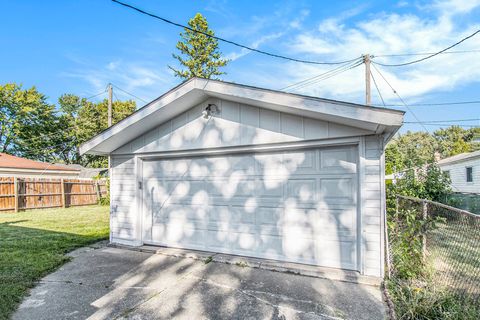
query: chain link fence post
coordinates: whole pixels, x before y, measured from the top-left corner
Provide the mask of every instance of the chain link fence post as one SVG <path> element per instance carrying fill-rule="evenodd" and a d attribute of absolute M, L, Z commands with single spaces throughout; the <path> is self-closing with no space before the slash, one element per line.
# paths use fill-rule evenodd
<path fill-rule="evenodd" d="M 424 234 L 422 236 L 422 251 L 423 261 L 424 265 L 426 263 L 427 251 L 427 237 L 426 230 L 424 230 Z M 425 225 L 428 217 L 428 203 L 424 200 L 422 200 L 422 220 Z"/>

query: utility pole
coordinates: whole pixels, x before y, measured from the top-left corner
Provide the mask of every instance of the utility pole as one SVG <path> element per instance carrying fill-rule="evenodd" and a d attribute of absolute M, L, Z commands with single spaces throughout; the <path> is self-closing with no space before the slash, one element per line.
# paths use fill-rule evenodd
<path fill-rule="evenodd" d="M 112 84 L 109 83 L 108 86 L 108 126 L 109 128 L 112 124 L 112 97 L 113 91 Z"/>
<path fill-rule="evenodd" d="M 365 96 L 366 100 L 365 104 L 367 105 L 371 105 L 371 96 L 370 77 L 371 73 L 370 68 L 371 59 L 370 61 L 371 56 L 368 54 L 364 54 L 363 56 L 363 60 L 365 64 L 365 81 L 366 89 Z"/>

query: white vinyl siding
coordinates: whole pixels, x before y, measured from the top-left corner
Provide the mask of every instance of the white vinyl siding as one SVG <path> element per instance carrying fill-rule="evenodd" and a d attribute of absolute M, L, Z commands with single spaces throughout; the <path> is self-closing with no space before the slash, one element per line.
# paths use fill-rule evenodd
<path fill-rule="evenodd" d="M 200 104 L 130 142 L 114 151 L 114 154 L 136 154 L 177 150 L 210 148 L 212 147 L 250 145 L 320 139 L 348 137 L 371 134 L 371 132 L 339 124 L 269 110 L 220 99 L 212 99 Z M 219 107 L 220 112 L 208 121 L 202 117 L 202 111 L 209 103 L 213 103 Z"/>
<path fill-rule="evenodd" d="M 356 239 L 360 245 L 353 250 L 351 240 L 337 242 L 333 251 L 327 251 L 317 264 L 360 270 L 365 275 L 383 277 L 383 223 L 384 215 L 383 154 L 383 136 L 377 136 L 368 131 L 330 122 L 307 118 L 259 108 L 219 99 L 210 99 L 118 148 L 112 156 L 111 185 L 111 242 L 137 245 L 154 240 L 148 237 L 148 220 L 145 215 L 146 205 L 135 199 L 145 199 L 146 195 L 138 190 L 137 179 L 142 180 L 141 169 L 151 169 L 148 164 L 150 157 L 161 157 L 175 152 L 184 154 L 178 159 L 191 159 L 192 153 L 203 152 L 198 158 L 209 159 L 208 152 L 230 149 L 238 147 L 247 149 L 243 154 L 252 154 L 255 146 L 275 145 L 290 146 L 290 152 L 292 145 L 308 140 L 316 145 L 315 150 L 340 150 L 344 148 L 355 148 L 356 177 L 351 183 L 360 185 L 355 194 L 355 203 L 360 210 L 359 219 L 355 221 L 355 233 L 347 235 Z M 313 172 L 307 177 L 318 189 L 319 194 L 327 193 L 335 189 L 335 185 L 324 180 L 323 187 L 320 182 L 325 172 Z M 222 112 L 207 121 L 200 113 L 207 102 L 217 104 Z M 144 192 L 153 186 L 159 188 L 162 177 L 157 179 L 143 180 Z M 289 261 L 296 261 L 315 264 L 306 253 L 304 258 L 292 259 L 277 257 Z M 287 183 L 284 195 L 297 190 L 292 176 L 292 182 Z M 254 191 L 244 194 L 258 203 L 264 200 Z M 359 147 L 334 146 L 335 143 L 346 143 L 359 143 Z M 326 148 L 318 148 L 318 140 L 332 146 Z M 236 252 L 230 247 L 224 250 L 216 249 L 222 252 Z M 316 166 L 323 166 L 321 159 L 317 158 Z M 225 190 L 229 188 L 230 182 L 224 181 Z M 345 252 L 354 252 L 354 259 Z M 216 250 L 211 246 L 202 249 Z M 245 252 L 245 255 L 262 256 Z M 188 210 L 189 206 L 177 209 Z M 163 206 L 156 204 L 156 210 Z M 194 189 L 199 184 L 190 186 Z M 138 210 L 141 203 L 143 210 Z"/>
<path fill-rule="evenodd" d="M 113 156 L 111 159 L 111 171 L 110 194 L 111 222 L 110 220 L 111 236 L 112 242 L 135 242 L 135 226 L 137 217 L 136 212 L 135 191 L 136 193 L 135 172 L 135 162 L 133 156 Z"/>
<path fill-rule="evenodd" d="M 383 223 L 384 215 L 382 202 L 384 201 L 384 197 L 382 193 L 382 180 L 381 176 L 382 164 L 382 152 L 381 137 L 375 136 L 365 137 L 365 178 L 364 185 L 362 189 L 362 196 L 364 203 L 363 224 L 363 228 L 362 232 L 364 240 L 364 274 L 381 277 L 383 270 Z"/>
<path fill-rule="evenodd" d="M 469 193 L 473 193 L 480 194 L 480 159 L 479 157 L 471 159 L 461 160 L 457 162 L 446 164 L 440 164 L 440 168 L 445 172 L 448 171 L 450 176 L 451 182 L 452 192 Z M 467 168 L 472 168 L 472 182 L 467 182 Z"/>

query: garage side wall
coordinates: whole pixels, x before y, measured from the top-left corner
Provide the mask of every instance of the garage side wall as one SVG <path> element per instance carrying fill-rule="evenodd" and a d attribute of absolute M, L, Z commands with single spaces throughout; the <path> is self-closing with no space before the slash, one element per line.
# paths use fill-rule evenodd
<path fill-rule="evenodd" d="M 363 207 L 362 221 L 363 253 L 364 274 L 379 277 L 383 277 L 383 264 L 384 258 L 383 247 L 384 235 L 383 230 L 384 220 L 384 210 L 385 206 L 384 199 L 384 177 L 383 140 L 381 136 L 366 136 L 365 141 L 364 166 L 364 174 L 362 191 Z"/>
<path fill-rule="evenodd" d="M 137 245 L 136 233 L 137 215 L 135 196 L 136 191 L 135 166 L 135 160 L 133 156 L 111 156 L 111 163 L 110 199 L 110 242 L 129 245 Z"/>

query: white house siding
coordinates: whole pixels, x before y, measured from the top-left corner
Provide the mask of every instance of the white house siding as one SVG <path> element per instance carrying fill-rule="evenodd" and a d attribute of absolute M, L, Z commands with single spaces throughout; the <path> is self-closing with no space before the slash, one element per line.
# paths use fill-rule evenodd
<path fill-rule="evenodd" d="M 363 202 L 363 208 L 362 223 L 363 227 L 362 234 L 363 239 L 364 271 L 365 275 L 379 276 L 383 276 L 383 266 L 384 256 L 383 244 L 384 242 L 383 225 L 385 202 L 384 187 L 382 178 L 384 167 L 382 138 L 377 136 L 366 136 L 365 141 L 364 180 L 364 185 L 361 189 Z"/>
<path fill-rule="evenodd" d="M 110 203 L 111 216 L 110 223 L 110 237 L 112 242 L 130 244 L 135 243 L 136 221 L 137 217 L 136 210 L 135 194 L 136 190 L 135 173 L 135 162 L 133 156 L 112 156 L 111 161 Z"/>
<path fill-rule="evenodd" d="M 440 164 L 441 171 L 449 171 L 450 176 L 451 180 L 452 192 L 471 193 L 480 193 L 480 159 L 479 157 L 471 159 L 467 159 L 452 163 L 446 164 Z M 466 167 L 473 167 L 473 182 L 467 182 L 466 177 Z"/>
<path fill-rule="evenodd" d="M 287 143 L 306 140 L 330 139 L 346 137 L 366 137 L 361 142 L 359 165 L 361 187 L 360 192 L 361 223 L 357 229 L 362 244 L 358 253 L 361 271 L 367 275 L 383 277 L 383 220 L 384 202 L 382 179 L 383 162 L 381 137 L 368 131 L 325 121 L 317 120 L 264 109 L 219 99 L 210 99 L 120 147 L 112 153 L 111 210 L 111 241 L 116 243 L 137 244 L 141 242 L 135 196 L 136 189 L 135 155 L 141 157 L 159 152 L 255 145 L 283 142 Z M 208 103 L 215 103 L 220 109 L 220 113 L 208 120 L 202 118 L 202 112 Z"/>
<path fill-rule="evenodd" d="M 371 134 L 368 131 L 324 121 L 317 120 L 269 110 L 219 99 L 212 99 L 200 104 L 119 148 L 113 154 L 125 154 L 155 152 L 189 149 L 200 149 L 212 147 L 221 147 L 297 141 L 315 139 L 335 138 Z M 209 103 L 213 103 L 220 108 L 220 113 L 208 120 L 202 117 L 202 111 Z"/>

